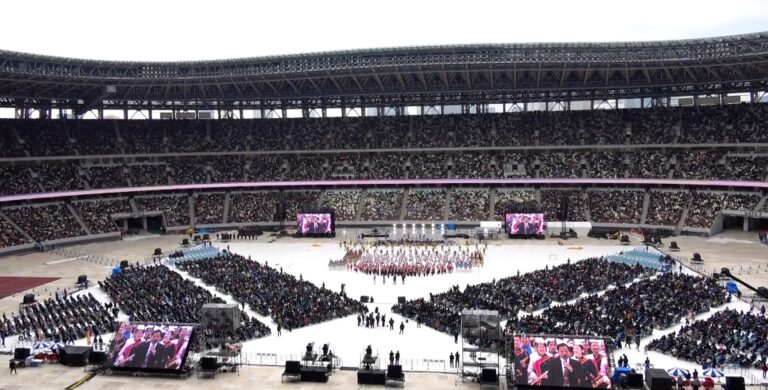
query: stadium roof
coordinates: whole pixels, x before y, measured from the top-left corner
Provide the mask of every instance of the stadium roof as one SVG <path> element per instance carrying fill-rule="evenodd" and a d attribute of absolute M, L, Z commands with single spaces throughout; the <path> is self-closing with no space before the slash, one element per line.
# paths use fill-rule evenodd
<path fill-rule="evenodd" d="M 5 105 L 38 104 L 42 101 L 65 102 L 88 108 L 125 105 L 129 101 L 152 101 L 157 108 L 169 105 L 196 107 L 262 107 L 269 105 L 296 107 L 418 105 L 601 99 L 755 91 L 764 90 L 768 79 L 768 31 L 752 34 L 684 40 L 637 42 L 490 44 L 388 48 L 193 62 L 143 62 L 105 61 L 55 57 L 0 50 L 0 97 Z"/>

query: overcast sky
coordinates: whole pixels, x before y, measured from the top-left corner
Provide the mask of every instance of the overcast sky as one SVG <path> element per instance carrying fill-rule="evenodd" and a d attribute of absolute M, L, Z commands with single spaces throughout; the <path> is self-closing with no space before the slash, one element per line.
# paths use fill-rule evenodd
<path fill-rule="evenodd" d="M 217 59 L 381 47 L 473 43 L 667 40 L 739 34 L 768 30 L 768 0 L 635 0 L 577 1 L 573 0 L 485 1 L 361 0 L 353 1 L 319 0 L 314 1 L 262 0 L 171 1 L 155 0 L 109 1 L 60 0 L 41 1 L 4 1 L 0 7 L 4 16 L 0 33 L 0 49 L 69 57 L 120 60 L 184 60 Z"/>

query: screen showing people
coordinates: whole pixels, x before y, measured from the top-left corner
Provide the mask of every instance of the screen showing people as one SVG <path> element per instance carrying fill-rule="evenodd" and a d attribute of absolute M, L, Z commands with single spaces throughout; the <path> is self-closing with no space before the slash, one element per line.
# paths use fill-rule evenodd
<path fill-rule="evenodd" d="M 523 386 L 604 388 L 611 388 L 610 371 L 604 339 L 595 339 L 583 337 L 514 336 L 514 379 L 517 384 Z"/>
<path fill-rule="evenodd" d="M 544 234 L 544 214 L 540 213 L 507 213 L 505 217 L 508 235 L 537 235 Z"/>
<path fill-rule="evenodd" d="M 297 215 L 297 229 L 302 235 L 325 234 L 332 234 L 332 220 L 333 222 L 332 214 L 328 213 L 306 213 Z"/>
<path fill-rule="evenodd" d="M 113 368 L 124 368 L 160 370 L 180 370 L 183 366 L 189 351 L 189 345 L 193 330 L 193 326 L 188 326 L 153 324 L 135 324 L 123 323 L 116 334 L 114 344 L 109 361 Z"/>

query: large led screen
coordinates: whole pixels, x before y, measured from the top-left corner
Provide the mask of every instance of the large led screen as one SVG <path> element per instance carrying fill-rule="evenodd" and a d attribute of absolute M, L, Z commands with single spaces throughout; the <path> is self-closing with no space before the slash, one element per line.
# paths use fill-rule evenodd
<path fill-rule="evenodd" d="M 545 225 L 544 220 L 544 213 L 507 213 L 505 216 L 505 224 L 508 235 L 539 235 L 544 234 Z"/>
<path fill-rule="evenodd" d="M 600 388 L 610 388 L 611 384 L 609 362 L 606 349 L 605 340 L 580 336 L 541 336 L 514 336 L 514 380 L 517 385 L 524 386 Z"/>
<path fill-rule="evenodd" d="M 136 324 L 122 323 L 115 335 L 115 341 L 107 364 L 114 368 L 125 368 L 155 370 L 179 370 L 183 367 L 186 360 L 194 327 L 186 325 L 173 325 L 146 323 Z"/>
<path fill-rule="evenodd" d="M 302 235 L 330 235 L 334 230 L 333 213 L 301 213 L 297 215 L 297 232 Z"/>

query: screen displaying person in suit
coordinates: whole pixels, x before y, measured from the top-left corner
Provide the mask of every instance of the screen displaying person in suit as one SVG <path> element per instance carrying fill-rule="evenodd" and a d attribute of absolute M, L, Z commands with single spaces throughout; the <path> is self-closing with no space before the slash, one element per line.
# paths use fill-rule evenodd
<path fill-rule="evenodd" d="M 564 343 L 557 344 L 558 356 L 547 361 L 548 376 L 544 383 L 545 386 L 571 387 L 580 387 L 585 386 L 579 382 L 583 376 L 581 366 L 578 360 L 571 358 L 571 351 L 568 345 Z M 590 382 L 586 387 L 592 387 Z"/>
<path fill-rule="evenodd" d="M 540 213 L 507 213 L 505 217 L 508 235 L 521 235 L 532 236 L 544 233 L 544 215 Z"/>
<path fill-rule="evenodd" d="M 530 221 L 530 217 L 523 215 L 520 222 L 517 226 L 518 230 L 518 234 L 530 235 L 534 235 L 538 233 L 538 226 Z"/>
<path fill-rule="evenodd" d="M 298 214 L 297 217 L 298 230 L 303 234 L 326 234 L 331 233 L 331 214 Z"/>
<path fill-rule="evenodd" d="M 164 334 L 158 329 L 152 332 L 149 340 L 140 344 L 131 350 L 131 352 L 134 357 L 127 365 L 128 367 L 141 368 L 152 368 L 165 369 L 168 353 L 167 349 L 163 347 L 161 342 Z"/>

